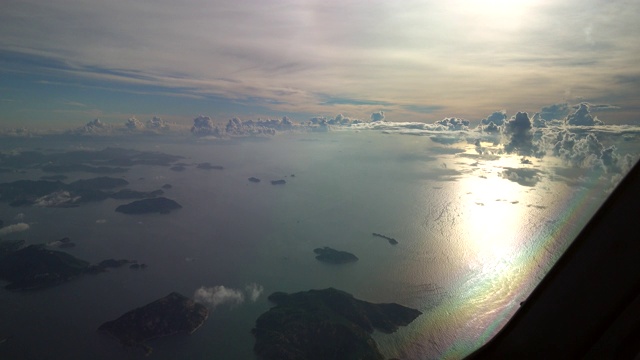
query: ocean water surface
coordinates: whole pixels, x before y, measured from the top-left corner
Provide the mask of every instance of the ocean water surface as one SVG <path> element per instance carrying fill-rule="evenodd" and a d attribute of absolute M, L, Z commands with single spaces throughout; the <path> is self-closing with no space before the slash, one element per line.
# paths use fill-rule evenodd
<path fill-rule="evenodd" d="M 192 297 L 197 288 L 223 286 L 227 290 L 245 294 L 243 300 L 212 305 L 208 321 L 194 335 L 163 338 L 149 342 L 154 349 L 150 359 L 254 359 L 252 329 L 257 317 L 271 307 L 266 297 L 274 291 L 292 292 L 333 287 L 370 302 L 396 302 L 424 312 L 414 322 L 395 333 L 373 335 L 385 356 L 413 359 L 462 358 L 485 342 L 505 323 L 606 197 L 605 186 L 594 176 L 590 186 L 576 185 L 541 171 L 559 165 L 551 158 L 523 162 L 520 156 L 480 154 L 472 143 L 445 145 L 424 137 L 372 131 L 341 131 L 329 133 L 288 133 L 273 137 L 224 140 L 149 137 L 144 139 L 110 138 L 101 141 L 33 139 L 4 143 L 2 151 L 36 149 L 42 150 L 102 149 L 108 146 L 181 155 L 185 171 L 173 171 L 169 167 L 138 165 L 122 175 L 134 190 L 149 191 L 171 184 L 164 194 L 184 207 L 169 214 L 127 215 L 113 211 L 117 206 L 130 201 L 110 199 L 73 208 L 15 207 L 0 202 L 0 218 L 7 223 L 22 222 L 29 224 L 28 231 L 6 234 L 2 239 L 25 239 L 29 245 L 70 237 L 78 246 L 64 251 L 94 264 L 106 258 L 135 259 L 150 266 L 137 272 L 124 267 L 93 276 L 84 276 L 58 286 L 35 291 L 13 292 L 0 289 L 0 338 L 8 339 L 0 346 L 1 358 L 48 359 L 90 358 L 95 359 L 138 358 L 140 353 L 123 348 L 114 340 L 96 331 L 100 324 L 175 291 Z M 329 265 L 315 260 L 313 248 L 328 246 L 355 254 L 360 261 L 343 265 Z M 1 173 L 2 182 L 38 178 L 45 174 L 35 168 L 22 173 Z M 65 182 L 99 176 L 74 171 Z M 225 169 L 202 170 L 195 166 L 204 161 Z M 530 177 L 512 176 L 515 169 L 531 169 Z M 371 234 L 380 233 L 398 240 L 397 246 Z M 271 185 L 270 180 L 286 179 L 285 185 Z M 248 182 L 249 176 L 262 179 L 259 183 Z M 246 290 L 248 286 L 255 290 L 253 299 Z"/>

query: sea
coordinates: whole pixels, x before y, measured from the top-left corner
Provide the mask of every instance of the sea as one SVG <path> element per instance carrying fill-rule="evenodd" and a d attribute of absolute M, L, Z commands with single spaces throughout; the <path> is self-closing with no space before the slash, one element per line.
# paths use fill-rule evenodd
<path fill-rule="evenodd" d="M 583 170 L 579 185 L 558 174 L 562 164 L 550 158 L 523 160 L 521 156 L 481 150 L 471 142 L 440 143 L 429 137 L 368 130 L 280 133 L 274 136 L 226 139 L 197 138 L 192 136 L 51 137 L 8 139 L 0 144 L 0 152 L 37 151 L 99 150 L 109 147 L 161 152 L 183 157 L 184 171 L 175 171 L 166 166 L 138 165 L 123 174 L 111 175 L 124 178 L 132 190 L 151 191 L 170 183 L 164 194 L 184 207 L 169 214 L 126 215 L 113 210 L 130 201 L 110 199 L 73 208 L 13 207 L 0 201 L 0 217 L 6 225 L 28 223 L 28 230 L 5 233 L 1 239 L 24 239 L 27 244 L 44 243 L 68 237 L 77 245 L 64 251 L 95 264 L 107 258 L 135 259 L 149 268 L 134 271 L 126 266 L 95 275 L 86 275 L 57 286 L 31 291 L 0 291 L 0 359 L 140 359 L 144 351 L 126 348 L 96 329 L 103 323 L 175 291 L 192 298 L 198 288 L 221 295 L 207 304 L 211 314 L 203 326 L 191 335 L 172 336 L 149 341 L 153 351 L 148 359 L 254 359 L 252 329 L 257 318 L 273 306 L 266 297 L 275 291 L 294 292 L 333 287 L 373 303 L 397 303 L 420 310 L 423 314 L 393 334 L 372 334 L 385 357 L 407 359 L 461 359 L 490 339 L 509 319 L 598 208 L 607 195 L 601 179 Z M 316 261 L 313 249 L 326 246 L 354 253 L 360 260 L 342 266 Z M 46 174 L 34 167 L 21 172 L 0 173 L 0 182 L 39 178 Z M 100 175 L 73 171 L 65 181 L 93 178 Z M 195 165 L 206 162 L 224 169 L 199 169 Z M 371 233 L 378 233 L 398 240 L 396 246 Z M 283 179 L 287 184 L 273 186 L 270 181 Z M 248 181 L 249 176 L 261 179 L 259 183 Z"/>

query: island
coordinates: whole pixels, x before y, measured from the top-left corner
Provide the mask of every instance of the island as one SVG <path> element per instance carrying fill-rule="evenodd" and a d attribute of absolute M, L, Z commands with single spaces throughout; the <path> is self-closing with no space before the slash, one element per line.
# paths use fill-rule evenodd
<path fill-rule="evenodd" d="M 107 268 L 120 266 L 127 263 L 135 263 L 131 260 L 105 260 L 96 265 L 92 265 L 88 262 L 61 251 L 50 250 L 46 244 L 35 244 L 24 246 L 24 240 L 14 240 L 10 241 L 0 241 L 0 279 L 10 283 L 4 287 L 9 290 L 31 290 L 59 284 L 84 274 L 95 274 L 105 272 Z M 69 244 L 68 238 L 64 238 L 52 243 Z"/>
<path fill-rule="evenodd" d="M 373 233 L 371 234 L 375 237 L 378 237 L 386 239 L 391 245 L 395 245 L 399 243 L 398 242 L 396 239 L 377 233 Z"/>
<path fill-rule="evenodd" d="M 139 308 L 129 311 L 115 320 L 103 323 L 98 330 L 103 331 L 120 341 L 124 346 L 135 347 L 142 347 L 149 355 L 152 349 L 145 342 L 153 339 L 176 334 L 190 334 L 197 330 L 208 319 L 208 308 L 176 292 L 172 292 L 168 295 Z"/>
<path fill-rule="evenodd" d="M 250 177 L 249 179 L 248 177 L 248 181 L 252 182 L 257 183 L 261 181 L 259 178 L 254 177 Z"/>
<path fill-rule="evenodd" d="M 282 179 L 278 180 L 272 180 L 271 183 L 273 185 L 281 185 L 286 184 L 286 181 Z"/>
<path fill-rule="evenodd" d="M 223 166 L 217 165 L 211 165 L 210 163 L 206 162 L 202 163 L 200 163 L 196 166 L 198 169 L 211 170 L 223 170 L 224 168 Z"/>
<path fill-rule="evenodd" d="M 182 208 L 182 206 L 173 200 L 162 197 L 145 199 L 132 202 L 128 204 L 118 206 L 114 211 L 126 214 L 136 214 L 157 213 L 166 214 L 173 210 Z"/>
<path fill-rule="evenodd" d="M 353 254 L 345 251 L 341 251 L 328 247 L 314 249 L 314 253 L 318 254 L 316 257 L 317 260 L 328 263 L 335 264 L 341 264 L 358 261 L 358 258 Z"/>
<path fill-rule="evenodd" d="M 312 360 L 337 359 L 384 359 L 371 335 L 375 329 L 385 333 L 392 333 L 400 326 L 406 326 L 419 316 L 422 312 L 395 303 L 375 304 L 360 300 L 345 292 L 331 288 L 322 290 L 312 290 L 290 294 L 278 292 L 272 294 L 267 298 L 276 305 L 258 318 L 255 327 L 252 331 L 255 337 L 254 352 L 260 357 L 267 360 L 292 360 L 307 359 Z"/>

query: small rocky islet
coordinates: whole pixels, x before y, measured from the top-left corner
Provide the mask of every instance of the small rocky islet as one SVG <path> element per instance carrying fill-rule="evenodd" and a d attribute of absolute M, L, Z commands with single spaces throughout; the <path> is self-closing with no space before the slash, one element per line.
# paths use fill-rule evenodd
<path fill-rule="evenodd" d="M 343 264 L 358 261 L 358 258 L 354 254 L 344 251 L 337 250 L 326 246 L 322 248 L 317 248 L 313 250 L 316 254 L 316 259 L 322 262 L 334 264 Z"/>

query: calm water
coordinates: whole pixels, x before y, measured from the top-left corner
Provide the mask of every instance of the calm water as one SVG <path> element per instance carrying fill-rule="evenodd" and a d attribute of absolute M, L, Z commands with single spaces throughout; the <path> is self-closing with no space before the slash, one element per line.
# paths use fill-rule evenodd
<path fill-rule="evenodd" d="M 109 146 L 159 151 L 185 157 L 184 163 L 208 162 L 224 166 L 224 170 L 202 170 L 190 165 L 183 173 L 156 166 L 136 166 L 124 175 L 132 189 L 150 191 L 168 183 L 174 186 L 164 194 L 185 207 L 168 215 L 126 215 L 114 212 L 115 207 L 127 201 L 109 200 L 68 209 L 26 207 L 17 209 L 0 202 L 0 218 L 7 224 L 18 222 L 16 215 L 31 226 L 28 231 L 6 235 L 5 239 L 25 238 L 28 243 L 46 242 L 68 236 L 78 245 L 67 252 L 94 263 L 106 258 L 131 258 L 150 265 L 144 272 L 122 268 L 95 276 L 86 276 L 54 288 L 33 292 L 0 292 L 0 336 L 11 336 L 0 348 L 1 358 L 56 359 L 80 358 L 107 359 L 135 357 L 95 329 L 102 323 L 174 291 L 191 297 L 198 287 L 222 286 L 240 290 L 255 282 L 265 289 L 256 302 L 218 305 L 203 327 L 193 335 L 167 338 L 152 342 L 152 359 L 253 359 L 251 330 L 256 318 L 270 307 L 266 296 L 275 291 L 291 292 L 332 286 L 371 302 L 397 302 L 425 313 L 409 326 L 392 335 L 375 334 L 385 355 L 416 359 L 464 356 L 488 339 L 504 323 L 601 202 L 603 193 L 593 195 L 589 188 L 571 186 L 551 177 L 543 177 L 533 186 L 524 186 L 501 176 L 505 168 L 518 164 L 519 158 L 477 158 L 467 144 L 439 145 L 426 138 L 366 131 L 280 135 L 272 139 L 213 141 L 185 139 L 106 142 L 43 143 L 35 140 L 3 146 L 75 148 L 84 147 L 99 149 Z M 314 260 L 313 248 L 329 246 L 357 254 L 359 262 L 332 267 Z M 3 181 L 42 176 L 37 169 L 24 174 L 1 174 Z M 370 235 L 375 231 L 398 239 L 398 246 Z M 67 181 L 96 176 L 74 172 Z M 286 179 L 286 186 L 272 186 L 268 180 Z M 263 179 L 259 184 L 246 181 L 251 175 Z M 534 162 L 534 167 L 552 166 L 552 162 Z"/>

